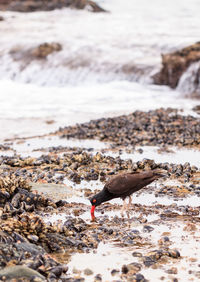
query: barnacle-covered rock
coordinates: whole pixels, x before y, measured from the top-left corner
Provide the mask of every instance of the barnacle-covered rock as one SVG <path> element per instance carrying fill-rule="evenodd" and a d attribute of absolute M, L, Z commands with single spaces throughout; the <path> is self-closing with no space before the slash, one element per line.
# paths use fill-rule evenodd
<path fill-rule="evenodd" d="M 74 248 L 78 249 L 89 248 L 96 248 L 98 244 L 87 231 L 88 226 L 83 220 L 79 219 L 73 219 L 65 224 L 55 225 L 50 225 L 45 223 L 40 217 L 33 214 L 28 214 L 24 213 L 15 217 L 9 218 L 9 220 L 1 220 L 0 225 L 0 242 L 18 242 L 25 243 L 25 245 L 20 245 L 24 247 L 28 241 L 29 242 L 42 246 L 49 252 L 57 252 L 61 251 L 65 249 Z"/>
<path fill-rule="evenodd" d="M 178 111 L 170 108 L 166 109 L 160 108 L 162 109 L 152 110 L 148 112 L 136 111 L 131 114 L 110 118 L 106 118 L 95 120 L 85 123 L 59 129 L 58 133 L 64 138 L 72 138 L 85 139 L 89 138 L 112 142 L 116 146 L 134 146 L 138 144 L 141 146 L 144 145 L 161 145 L 165 146 L 167 145 L 190 146 L 198 146 L 200 141 L 200 124 L 199 119 L 191 116 L 185 116 L 178 114 Z M 96 155 L 97 160 L 100 156 Z"/>
<path fill-rule="evenodd" d="M 35 209 L 51 206 L 52 208 L 56 208 L 56 204 L 51 200 L 43 195 L 38 194 L 31 192 L 31 186 L 28 181 L 21 177 L 15 175 L 15 173 L 11 172 L 5 176 L 0 176 L 0 206 L 1 208 L 0 213 L 0 217 L 5 216 L 10 214 L 12 216 L 18 214 L 25 212 L 23 211 L 31 212 Z"/>
<path fill-rule="evenodd" d="M 30 187 L 31 188 L 27 181 L 19 177 L 17 177 L 13 174 L 11 174 L 9 175 L 4 177 L 0 176 L 0 206 L 3 206 L 6 202 L 10 201 L 15 194 L 16 193 L 20 190 L 19 189 L 23 188 L 24 191 L 30 191 Z"/>
<path fill-rule="evenodd" d="M 47 254 L 45 250 L 41 247 L 27 242 L 23 243 L 18 242 L 16 243 L 11 242 L 9 243 L 0 243 L 0 268 L 4 268 L 0 270 L 0 276 L 2 279 L 4 275 L 7 280 L 12 278 L 15 279 L 19 279 L 20 277 L 24 277 L 29 278 L 29 282 L 33 277 L 35 272 L 35 276 L 43 279 L 42 281 L 47 279 L 45 278 L 54 273 L 59 277 L 69 269 L 66 266 L 59 263 Z M 41 276 L 41 268 L 43 271 Z M 22 272 L 25 276 L 21 276 Z M 59 271 L 56 269 L 59 268 Z"/>
<path fill-rule="evenodd" d="M 13 195 L 18 188 L 22 188 L 30 191 L 31 187 L 26 180 L 22 179 L 24 178 L 17 177 L 13 174 L 11 174 L 5 177 L 0 176 L 0 189 L 1 193 L 5 195 L 6 198 L 8 198 Z"/>

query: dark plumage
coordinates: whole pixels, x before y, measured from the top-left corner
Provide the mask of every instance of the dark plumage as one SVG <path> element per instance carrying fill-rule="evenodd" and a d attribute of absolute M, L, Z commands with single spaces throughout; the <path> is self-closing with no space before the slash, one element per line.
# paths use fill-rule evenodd
<path fill-rule="evenodd" d="M 120 174 L 111 178 L 111 179 L 107 181 L 103 189 L 97 194 L 93 196 L 90 200 L 91 204 L 92 204 L 91 213 L 92 218 L 94 218 L 94 213 L 95 207 L 99 205 L 104 202 L 108 201 L 115 198 L 120 198 L 124 201 L 126 197 L 129 197 L 129 204 L 131 203 L 131 199 L 130 196 L 135 192 L 146 186 L 155 180 L 159 179 L 158 178 L 166 176 L 166 174 L 164 174 L 160 171 L 156 170 L 153 171 L 151 170 L 147 171 L 141 172 L 136 172 Z"/>

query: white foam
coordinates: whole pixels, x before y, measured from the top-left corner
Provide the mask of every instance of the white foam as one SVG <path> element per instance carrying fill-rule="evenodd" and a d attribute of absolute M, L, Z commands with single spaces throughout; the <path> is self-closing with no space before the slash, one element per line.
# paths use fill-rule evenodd
<path fill-rule="evenodd" d="M 198 61 L 189 66 L 187 70 L 185 71 L 181 77 L 177 87 L 178 90 L 183 93 L 187 95 L 191 93 L 199 93 L 200 89 L 199 71 L 200 67 L 200 62 Z"/>
<path fill-rule="evenodd" d="M 159 69 L 161 60 L 160 54 L 191 44 L 199 40 L 199 27 L 200 21 L 198 11 L 198 4 L 196 0 L 169 1 L 165 6 L 158 0 L 151 0 L 151 2 L 132 0 L 110 0 L 99 3 L 108 9 L 111 13 L 91 13 L 87 11 L 79 11 L 68 9 L 57 10 L 49 12 L 25 13 L 16 13 L 8 12 L 4 13 L 5 21 L 1 22 L 0 35 L 1 39 L 0 75 L 2 77 L 28 83 L 33 82 L 42 85 L 56 85 L 77 84 L 84 81 L 88 83 L 101 81 L 111 81 L 115 79 L 124 79 L 142 81 L 149 81 L 150 74 Z M 44 64 L 37 60 L 30 63 L 13 60 L 8 51 L 12 50 L 26 50 L 42 43 L 54 41 L 61 43 L 63 47 L 62 51 L 49 55 Z"/>
<path fill-rule="evenodd" d="M 180 109 L 184 109 L 183 114 L 189 114 L 193 113 L 191 109 L 198 104 L 198 100 L 191 100 L 180 98 L 179 93 L 160 86 L 149 86 L 136 83 L 127 82 L 115 82 L 104 84 L 91 84 L 90 86 L 78 87 L 67 86 L 66 88 L 46 87 L 41 87 L 33 85 L 27 85 L 9 81 L 0 80 L 0 102 L 2 106 L 0 113 L 0 125 L 2 129 L 0 139 L 11 137 L 16 135 L 23 136 L 29 136 L 55 130 L 60 126 L 70 125 L 79 122 L 83 122 L 102 117 L 115 116 L 122 114 L 128 114 L 136 110 L 142 110 L 146 111 L 162 107 L 171 107 Z M 54 124 L 45 123 L 49 120 L 53 120 Z"/>
<path fill-rule="evenodd" d="M 29 136 L 51 131 L 61 126 L 87 121 L 97 118 L 129 113 L 135 110 L 147 110 L 162 107 L 171 107 L 182 108 L 188 114 L 199 101 L 180 99 L 181 93 L 162 86 L 145 85 L 152 82 L 150 76 L 161 68 L 161 53 L 166 53 L 186 46 L 199 40 L 199 31 L 200 19 L 198 11 L 198 4 L 196 0 L 182 0 L 168 1 L 165 5 L 159 0 L 143 1 L 131 0 L 110 0 L 98 2 L 111 12 L 109 13 L 94 13 L 69 9 L 56 10 L 49 12 L 21 13 L 11 12 L 0 12 L 6 20 L 1 21 L 0 32 L 1 43 L 0 50 L 0 103 L 1 107 L 0 116 L 0 140 L 16 136 Z M 42 43 L 52 41 L 61 43 L 63 47 L 62 51 L 49 55 L 45 61 L 35 60 L 29 63 L 22 60 L 13 59 L 9 51 L 16 52 L 35 47 Z M 45 122 L 50 119 L 56 121 L 50 125 Z"/>

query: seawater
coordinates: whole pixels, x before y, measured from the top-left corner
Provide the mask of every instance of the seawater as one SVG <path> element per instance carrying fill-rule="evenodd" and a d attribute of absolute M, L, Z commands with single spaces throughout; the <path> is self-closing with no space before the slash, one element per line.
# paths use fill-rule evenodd
<path fill-rule="evenodd" d="M 187 75 L 181 80 L 181 84 L 176 91 L 167 87 L 153 85 L 151 77 L 161 68 L 161 54 L 173 51 L 198 41 L 200 20 L 198 9 L 198 0 L 170 0 L 164 4 L 159 0 L 146 1 L 128 0 L 106 0 L 97 2 L 110 12 L 106 13 L 92 13 L 86 10 L 82 11 L 69 9 L 65 9 L 46 12 L 25 13 L 9 12 L 0 12 L 0 14 L 6 19 L 0 23 L 0 36 L 1 40 L 0 53 L 0 125 L 1 129 L 0 140 L 7 138 L 36 135 L 55 130 L 59 127 L 101 117 L 115 116 L 121 114 L 127 114 L 135 110 L 148 110 L 163 107 L 172 107 L 184 110 L 185 114 L 192 113 L 191 108 L 197 104 L 198 100 L 185 99 L 183 89 L 190 89 Z M 62 46 L 62 51 L 50 55 L 44 60 L 38 60 L 26 61 L 20 54 L 45 42 L 59 42 Z M 54 120 L 52 124 L 46 123 L 50 120 Z"/>

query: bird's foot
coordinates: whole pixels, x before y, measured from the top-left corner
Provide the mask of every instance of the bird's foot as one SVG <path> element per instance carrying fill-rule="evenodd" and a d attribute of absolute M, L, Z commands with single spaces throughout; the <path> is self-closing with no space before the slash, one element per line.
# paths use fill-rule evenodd
<path fill-rule="evenodd" d="M 96 217 L 93 215 L 91 215 L 91 222 L 96 222 Z"/>
<path fill-rule="evenodd" d="M 126 211 L 127 218 L 130 219 L 130 211 Z"/>
<path fill-rule="evenodd" d="M 99 221 L 95 218 L 97 217 L 91 219 L 91 223 L 97 223 Z"/>

